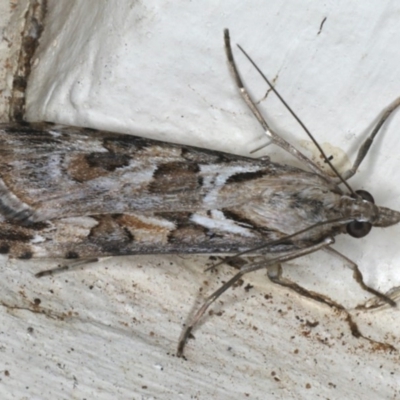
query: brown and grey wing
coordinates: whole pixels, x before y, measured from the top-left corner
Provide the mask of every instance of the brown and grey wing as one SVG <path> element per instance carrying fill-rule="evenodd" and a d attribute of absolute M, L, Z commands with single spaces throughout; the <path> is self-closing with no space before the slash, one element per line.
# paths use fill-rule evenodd
<path fill-rule="evenodd" d="M 177 145 L 115 133 L 40 123 L 36 124 L 9 124 L 0 126 L 0 216 L 3 220 L 36 222 L 78 216 L 138 212 L 191 212 L 216 208 L 225 208 L 248 202 L 260 195 L 268 184 L 279 181 L 283 175 L 293 174 L 304 178 L 322 180 L 316 176 L 297 169 L 272 163 L 267 160 L 257 160 L 204 149 Z"/>
<path fill-rule="evenodd" d="M 27 226 L 5 222 L 0 224 L 0 253 L 15 258 L 25 259 L 42 257 L 49 258 L 83 259 L 106 256 L 119 255 L 185 253 L 235 253 L 251 249 L 283 236 L 281 232 L 255 229 L 247 224 L 227 218 L 221 210 L 195 213 L 161 213 L 157 215 L 115 214 L 65 218 L 51 221 L 35 223 Z M 291 242 L 267 249 L 271 251 L 290 250 L 296 246 Z"/>

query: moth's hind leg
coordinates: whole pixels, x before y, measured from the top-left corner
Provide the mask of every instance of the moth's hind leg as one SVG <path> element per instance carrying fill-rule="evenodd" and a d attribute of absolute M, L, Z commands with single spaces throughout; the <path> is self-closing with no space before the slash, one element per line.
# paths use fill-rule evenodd
<path fill-rule="evenodd" d="M 100 258 L 92 258 L 90 259 L 84 259 L 77 261 L 69 263 L 69 264 L 58 266 L 54 268 L 46 270 L 41 271 L 35 274 L 35 277 L 40 278 L 46 276 L 48 276 L 70 271 L 77 268 L 82 266 L 100 261 Z"/>
<path fill-rule="evenodd" d="M 361 146 L 359 150 L 355 161 L 353 165 L 349 170 L 345 171 L 342 175 L 343 179 L 347 180 L 353 176 L 356 172 L 359 166 L 367 154 L 372 144 L 374 139 L 378 133 L 385 122 L 389 117 L 392 113 L 394 111 L 400 106 L 400 98 L 397 98 L 385 111 L 381 117 L 378 121 L 375 127 L 370 135 Z"/>
<path fill-rule="evenodd" d="M 289 279 L 282 276 L 282 269 L 281 264 L 275 264 L 268 267 L 267 271 L 268 277 L 272 282 L 278 285 L 288 288 L 305 297 L 327 305 L 333 308 L 335 308 L 348 314 L 345 308 L 328 297 L 316 292 L 307 290 L 301 286 L 294 282 Z M 354 336 L 361 336 L 359 334 Z"/>
<path fill-rule="evenodd" d="M 268 278 L 274 283 L 292 290 L 300 295 L 313 300 L 317 302 L 325 304 L 332 308 L 344 313 L 346 322 L 347 322 L 353 336 L 357 338 L 362 338 L 368 341 L 372 344 L 391 351 L 396 350 L 394 347 L 389 344 L 376 341 L 363 335 L 360 331 L 356 323 L 353 319 L 351 315 L 344 306 L 336 302 L 328 297 L 316 292 L 308 290 L 294 282 L 282 276 L 282 269 L 280 264 L 276 264 L 274 265 L 268 266 Z"/>
<path fill-rule="evenodd" d="M 358 284 L 359 284 L 362 289 L 372 294 L 391 306 L 394 307 L 397 305 L 396 302 L 386 295 L 370 287 L 364 282 L 362 273 L 359 269 L 357 264 L 342 254 L 330 247 L 327 247 L 322 250 L 328 253 L 343 260 L 347 266 L 353 270 L 353 277 Z"/>

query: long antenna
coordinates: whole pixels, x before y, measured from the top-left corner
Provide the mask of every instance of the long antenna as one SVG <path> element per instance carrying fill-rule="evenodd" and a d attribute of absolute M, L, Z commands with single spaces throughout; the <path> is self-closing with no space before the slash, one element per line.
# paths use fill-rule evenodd
<path fill-rule="evenodd" d="M 237 44 L 238 47 L 265 81 L 278 98 L 299 124 L 303 129 L 315 145 L 319 151 L 334 173 L 347 188 L 352 195 L 356 197 L 359 197 L 354 191 L 333 165 L 319 144 L 305 125 L 282 97 L 269 80 L 251 58 L 239 44 Z"/>

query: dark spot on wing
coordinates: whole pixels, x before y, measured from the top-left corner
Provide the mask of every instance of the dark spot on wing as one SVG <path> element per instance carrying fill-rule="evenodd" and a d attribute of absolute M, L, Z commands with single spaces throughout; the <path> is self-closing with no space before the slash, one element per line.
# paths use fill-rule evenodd
<path fill-rule="evenodd" d="M 191 223 L 190 218 L 192 214 L 191 212 L 159 212 L 154 214 L 155 217 L 158 217 L 171 222 L 178 228 L 186 226 Z"/>
<path fill-rule="evenodd" d="M 98 132 L 98 130 L 93 128 L 87 127 L 82 128 L 83 131 L 90 133 L 94 133 Z"/>
<path fill-rule="evenodd" d="M 122 154 L 107 153 L 99 152 L 95 152 L 97 153 L 92 153 L 85 156 L 88 165 L 93 168 L 101 168 L 111 172 L 116 170 L 114 169 L 125 167 L 129 165 L 130 158 L 128 155 Z"/>
<path fill-rule="evenodd" d="M 13 80 L 13 90 L 16 90 L 25 91 L 27 84 L 27 82 L 25 78 L 16 76 Z"/>
<path fill-rule="evenodd" d="M 79 259 L 79 254 L 77 252 L 73 251 L 69 251 L 65 254 L 65 258 L 68 259 Z"/>
<path fill-rule="evenodd" d="M 103 140 L 103 146 L 107 149 L 112 153 L 119 154 L 127 154 L 134 155 L 138 151 L 149 146 L 157 144 L 157 141 L 152 141 L 148 139 L 137 137 L 132 135 L 116 134 L 107 133 L 107 135 Z"/>
<path fill-rule="evenodd" d="M 157 193 L 168 194 L 194 191 L 201 187 L 202 181 L 198 175 L 200 169 L 198 163 L 174 162 L 170 162 L 159 165 L 153 175 L 152 181 L 149 185 L 149 193 Z"/>
<path fill-rule="evenodd" d="M 1 197 L 0 199 L 0 212 L 2 216 L 4 216 L 5 219 L 9 221 L 23 221 L 28 219 L 32 216 L 33 212 L 32 210 L 26 209 L 18 211 L 4 203 L 3 199 Z"/>
<path fill-rule="evenodd" d="M 35 231 L 40 231 L 45 229 L 50 225 L 46 222 L 31 222 L 28 220 L 24 221 L 21 221 L 21 225 Z"/>
<path fill-rule="evenodd" d="M 0 254 L 8 254 L 10 250 L 10 246 L 9 245 L 5 243 L 1 243 L 0 246 Z"/>
<path fill-rule="evenodd" d="M 131 158 L 130 156 L 122 153 L 118 154 L 111 152 L 94 152 L 89 154 L 84 154 L 80 153 L 70 157 L 69 163 L 67 169 L 68 176 L 78 182 L 86 182 L 103 176 L 107 176 L 119 168 L 123 168 L 128 166 Z"/>
<path fill-rule="evenodd" d="M 189 246 L 193 245 L 194 246 L 200 242 L 206 242 L 209 237 L 209 230 L 192 222 L 190 219 L 193 213 L 189 212 L 178 212 L 174 213 L 166 212 L 155 213 L 155 216 L 162 218 L 171 222 L 175 225 L 175 229 L 172 230 L 168 235 L 168 243 L 182 245 L 186 242 Z"/>
<path fill-rule="evenodd" d="M 7 226 L 6 227 L 4 223 L 0 230 L 0 240 L 4 240 L 8 242 L 16 241 L 17 242 L 24 242 L 24 243 L 28 242 L 32 239 L 32 235 L 26 232 L 24 232 L 23 228 L 14 227 L 14 226 L 7 224 Z"/>
<path fill-rule="evenodd" d="M 181 150 L 181 157 L 188 161 L 200 164 L 213 164 L 228 163 L 233 161 L 237 163 L 237 158 L 231 154 L 219 152 L 216 151 L 187 146 L 183 146 Z"/>
<path fill-rule="evenodd" d="M 24 252 L 17 257 L 22 260 L 27 260 L 32 258 L 33 257 L 33 253 L 30 251 L 26 251 Z"/>
<path fill-rule="evenodd" d="M 245 217 L 234 211 L 227 209 L 223 209 L 221 210 L 226 218 L 231 220 L 235 222 L 236 224 L 248 229 L 251 230 L 265 234 L 269 232 L 272 232 L 272 230 L 266 228 L 266 227 L 254 225 L 256 224 L 251 220 Z"/>
<path fill-rule="evenodd" d="M 127 239 L 131 242 L 135 240 L 134 236 L 128 228 L 124 228 L 125 236 L 126 234 Z"/>
<path fill-rule="evenodd" d="M 318 215 L 324 211 L 324 205 L 322 201 L 316 199 L 308 198 L 302 195 L 301 191 L 300 193 L 293 193 L 290 197 L 290 202 L 289 207 L 296 209 L 308 210 L 310 216 L 314 215 Z"/>
<path fill-rule="evenodd" d="M 235 222 L 239 225 L 244 227 L 247 228 L 255 228 L 254 223 L 250 220 L 246 218 L 235 212 L 231 211 L 227 209 L 223 209 L 220 211 L 222 211 L 225 217 L 226 218 Z"/>
<path fill-rule="evenodd" d="M 260 171 L 238 173 L 231 176 L 227 179 L 226 184 L 237 183 L 245 182 L 251 180 L 257 179 L 262 177 L 266 175 L 266 171 L 262 170 L 258 170 Z"/>
<path fill-rule="evenodd" d="M 34 146 L 39 148 L 46 144 L 54 145 L 58 143 L 59 139 L 55 137 L 45 130 L 47 128 L 47 124 L 39 123 L 25 123 L 22 121 L 18 121 L 18 124 L 8 124 L 6 130 L 7 134 L 11 134 L 16 133 L 12 137 L 16 142 L 20 141 L 21 145 L 27 148 Z"/>
<path fill-rule="evenodd" d="M 89 242 L 92 243 L 101 248 L 104 254 L 121 255 L 127 253 L 127 249 L 134 239 L 133 234 L 125 227 L 120 224 L 123 214 L 115 214 L 113 215 L 108 215 L 94 216 L 92 217 L 98 221 L 98 225 L 92 228 L 88 237 Z"/>
<path fill-rule="evenodd" d="M 173 162 L 169 162 L 171 163 L 165 163 L 160 165 L 154 173 L 155 178 L 168 176 L 171 175 L 182 172 L 197 173 L 201 170 L 200 169 L 199 166 L 195 163 Z"/>

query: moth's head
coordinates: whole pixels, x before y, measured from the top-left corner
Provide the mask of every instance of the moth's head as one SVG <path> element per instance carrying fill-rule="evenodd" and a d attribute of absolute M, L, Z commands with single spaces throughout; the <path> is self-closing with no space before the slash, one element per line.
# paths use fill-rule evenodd
<path fill-rule="evenodd" d="M 372 227 L 386 227 L 400 223 L 400 212 L 385 207 L 375 206 L 373 197 L 367 191 L 359 190 L 355 192 L 359 197 L 353 199 L 352 210 L 360 212 L 360 218 L 356 217 L 355 220 L 349 223 L 346 228 L 349 235 L 358 238 L 365 236 L 369 233 Z"/>

